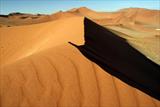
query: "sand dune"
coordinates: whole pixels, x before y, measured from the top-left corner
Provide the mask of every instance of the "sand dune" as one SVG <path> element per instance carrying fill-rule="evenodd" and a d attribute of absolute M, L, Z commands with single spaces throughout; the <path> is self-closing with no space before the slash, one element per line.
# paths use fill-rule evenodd
<path fill-rule="evenodd" d="M 18 13 L 12 13 L 8 15 L 0 15 L 0 23 L 1 27 L 6 26 L 12 26 L 34 24 L 39 23 L 46 22 L 58 19 L 64 17 L 64 18 L 74 16 L 84 16 L 97 21 L 98 22 L 103 24 L 104 25 L 113 24 L 111 25 L 121 24 L 125 24 L 123 25 L 130 24 L 134 24 L 150 26 L 155 27 L 160 27 L 159 25 L 160 21 L 159 14 L 160 16 L 160 11 L 158 10 L 152 10 L 140 8 L 130 8 L 122 9 L 118 11 L 114 12 L 98 12 L 85 7 L 81 7 L 79 8 L 74 8 L 70 10 L 66 11 L 61 11 L 54 13 L 50 15 L 44 15 L 40 14 L 34 15 L 30 14 Z"/>
<path fill-rule="evenodd" d="M 56 106 L 65 107 L 80 107 L 78 106 L 87 107 L 131 107 L 129 106 L 138 107 L 160 107 L 160 103 L 159 101 L 132 87 L 126 84 L 120 80 L 111 75 L 107 73 L 97 65 L 89 60 L 80 53 L 80 51 L 68 43 L 69 41 L 78 45 L 83 44 L 84 42 L 84 27 L 83 23 L 84 17 L 78 13 L 76 8 L 66 13 L 61 12 L 52 15 L 52 19 L 49 15 L 49 20 L 44 23 L 26 25 L 20 26 L 8 27 L 4 27 L 0 28 L 0 52 L 1 50 L 0 61 L 0 91 L 0 106 L 3 107 L 52 107 Z M 99 23 L 113 30 L 121 36 L 129 41 L 134 41 L 133 45 L 143 53 L 147 53 L 146 56 L 156 56 L 156 58 L 160 58 L 158 52 L 160 48 L 156 46 L 159 41 L 159 31 L 154 32 L 152 28 L 153 33 L 146 36 L 144 35 L 151 31 L 140 29 L 141 33 L 138 33 L 138 35 L 132 35 L 133 32 L 138 32 L 137 30 L 133 30 L 128 23 L 129 28 L 122 27 L 117 27 L 117 25 L 109 26 L 101 22 L 100 18 L 109 17 L 105 12 L 99 14 L 99 16 L 93 15 L 96 14 L 93 10 L 91 13 L 89 9 L 87 13 L 85 8 L 81 8 L 79 11 L 84 14 L 96 16 Z M 139 34 L 143 34 L 143 38 L 136 38 Z M 114 13 L 115 18 L 117 14 Z M 157 26 L 155 22 L 153 25 Z M 145 43 L 146 47 L 143 47 Z M 153 51 L 155 48 L 156 52 Z M 120 14 L 118 12 L 118 17 Z M 113 13 L 106 13 L 111 14 Z"/>
<path fill-rule="evenodd" d="M 20 13 L 11 13 L 8 15 L 0 15 L 0 27 L 9 27 L 23 25 L 27 25 L 40 23 L 49 21 L 50 20 L 50 16 L 49 15 L 37 14 L 36 15 L 32 14 Z"/>
<path fill-rule="evenodd" d="M 43 106 L 48 107 L 55 106 L 65 107 L 67 106 L 72 107 L 76 107 L 80 106 L 85 107 L 89 107 L 93 106 L 98 107 L 127 107 L 131 106 L 138 107 L 136 106 L 143 107 L 147 106 L 152 107 L 160 107 L 160 102 L 152 98 L 140 91 L 136 89 L 129 86 L 118 79 L 108 74 L 95 64 L 84 57 L 77 49 L 72 46 L 68 44 L 63 44 L 63 45 L 40 52 L 22 59 L 12 64 L 5 67 L 1 70 L 1 103 L 2 107 L 14 106 L 19 107 L 24 107 L 28 106 L 33 107 L 41 107 Z"/>
<path fill-rule="evenodd" d="M 147 24 L 155 25 L 159 25 L 160 21 L 159 14 L 160 16 L 160 11 L 156 10 L 152 10 L 140 8 L 132 8 L 122 9 L 118 11 L 114 12 L 97 12 L 92 10 L 85 7 L 80 7 L 82 8 L 77 8 L 76 10 L 76 8 L 69 11 L 70 12 L 77 14 L 79 14 L 83 16 L 87 17 L 91 19 L 100 20 L 98 21 L 105 20 L 106 20 L 106 24 L 111 24 L 109 23 L 116 24 L 127 24 L 125 23 L 130 24 L 128 23 L 134 24 L 132 23 L 137 24 L 144 24 L 149 25 Z M 151 16 L 153 17 L 150 17 Z M 104 22 L 103 23 L 104 25 Z"/>
<path fill-rule="evenodd" d="M 54 15 L 54 17 L 58 17 L 59 19 L 52 21 L 44 23 L 27 26 L 21 26 L 6 28 L 0 28 L 0 35 L 1 41 L 0 43 L 2 48 L 2 52 L 3 64 L 11 62 L 15 60 L 29 55 L 39 50 L 42 50 L 46 45 L 47 49 L 49 47 L 55 46 L 69 41 L 74 41 L 79 44 L 82 43 L 83 39 L 83 31 L 84 33 L 83 26 L 83 17 L 79 16 L 70 16 L 66 18 L 63 17 L 63 14 L 59 16 Z M 139 29 L 139 31 L 131 29 L 135 26 L 125 28 L 122 26 L 105 26 L 108 28 L 117 32 L 121 32 L 117 34 L 120 35 L 124 38 L 128 40 L 131 45 L 132 45 L 152 60 L 159 64 L 160 62 L 160 58 L 159 54 L 160 50 L 159 44 L 160 38 L 159 31 L 152 30 L 148 30 L 146 31 L 142 29 Z M 77 24 L 73 31 L 73 26 L 75 23 Z M 129 35 L 127 38 L 123 35 Z M 27 43 L 30 42 L 30 44 Z"/>

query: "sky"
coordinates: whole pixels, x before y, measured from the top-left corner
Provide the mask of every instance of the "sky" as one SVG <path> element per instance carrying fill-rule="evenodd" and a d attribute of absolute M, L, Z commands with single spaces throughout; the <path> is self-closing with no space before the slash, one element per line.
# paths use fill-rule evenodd
<path fill-rule="evenodd" d="M 0 0 L 0 14 L 7 14 L 13 12 L 31 13 L 35 14 L 39 13 L 44 14 L 50 14 L 61 10 L 64 11 L 74 8 L 83 7 L 87 7 L 94 10 L 99 11 L 115 11 L 124 8 L 136 7 L 140 8 L 144 8 L 160 10 L 160 0 Z"/>

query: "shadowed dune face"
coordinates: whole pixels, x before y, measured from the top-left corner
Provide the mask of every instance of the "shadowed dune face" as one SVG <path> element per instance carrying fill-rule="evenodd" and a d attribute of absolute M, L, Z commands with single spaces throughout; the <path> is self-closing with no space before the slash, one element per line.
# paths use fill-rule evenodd
<path fill-rule="evenodd" d="M 75 46 L 89 59 L 97 64 L 109 73 L 117 77 L 132 86 L 137 88 L 150 95 L 160 100 L 160 86 L 159 88 L 160 80 L 160 74 L 159 69 L 160 71 L 160 66 L 154 63 L 146 57 L 131 46 L 128 44 L 126 40 L 113 33 L 107 29 L 101 26 L 86 18 L 84 20 L 85 36 L 84 34 L 85 40 L 85 44 L 83 45 L 77 46 L 72 43 Z"/>

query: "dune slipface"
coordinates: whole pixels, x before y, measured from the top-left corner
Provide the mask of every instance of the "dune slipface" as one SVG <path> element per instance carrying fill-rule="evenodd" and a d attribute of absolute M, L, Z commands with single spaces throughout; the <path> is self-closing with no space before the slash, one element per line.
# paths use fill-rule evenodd
<path fill-rule="evenodd" d="M 85 33 L 85 44 L 80 46 L 76 46 L 86 57 L 94 62 L 104 69 L 104 70 L 113 75 L 132 86 L 137 88 L 153 97 L 158 98 L 156 99 L 160 100 L 160 69 L 159 65 L 158 65 L 150 60 L 138 51 L 129 45 L 126 40 L 122 38 L 111 32 L 105 28 L 97 24 L 86 18 L 84 19 Z"/>

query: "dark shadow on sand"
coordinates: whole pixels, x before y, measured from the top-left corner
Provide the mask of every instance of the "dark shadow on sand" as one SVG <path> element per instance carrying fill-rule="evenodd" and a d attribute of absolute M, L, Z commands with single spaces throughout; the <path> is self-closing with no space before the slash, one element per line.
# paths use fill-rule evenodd
<path fill-rule="evenodd" d="M 85 44 L 80 46 L 78 46 L 72 43 L 71 44 L 78 48 L 84 56 L 85 56 L 89 59 L 97 64 L 107 72 L 115 76 L 123 81 L 128 84 L 136 88 L 159 100 L 160 100 L 160 66 L 156 64 L 147 58 L 142 54 L 127 43 L 126 40 L 118 36 L 107 29 L 86 18 L 84 20 L 85 33 L 84 38 L 85 36 Z"/>

